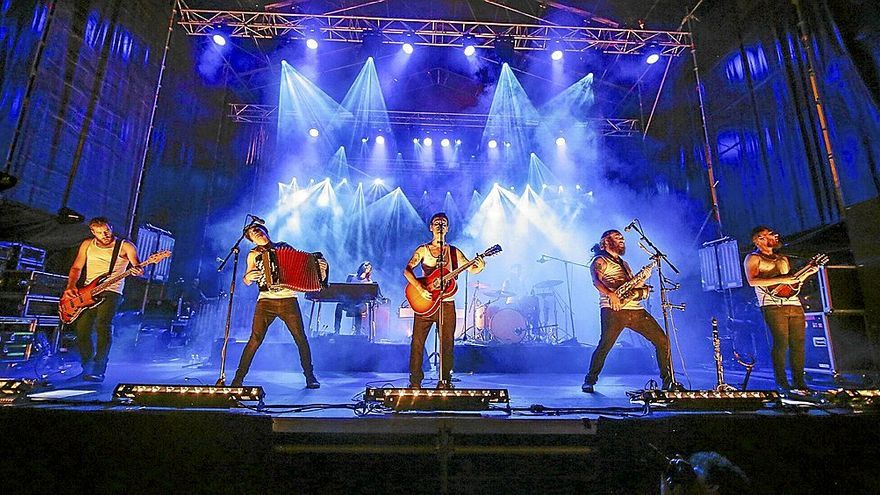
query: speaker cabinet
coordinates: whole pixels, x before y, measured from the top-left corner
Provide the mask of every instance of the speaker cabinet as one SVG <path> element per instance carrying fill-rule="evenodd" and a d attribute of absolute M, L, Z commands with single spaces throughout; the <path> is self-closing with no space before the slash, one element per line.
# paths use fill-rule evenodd
<path fill-rule="evenodd" d="M 875 354 L 866 333 L 866 320 L 863 312 L 851 311 L 853 312 L 837 312 L 830 314 L 820 312 L 806 313 L 806 358 L 805 367 L 807 371 L 837 374 L 844 373 L 857 373 L 876 370 Z"/>

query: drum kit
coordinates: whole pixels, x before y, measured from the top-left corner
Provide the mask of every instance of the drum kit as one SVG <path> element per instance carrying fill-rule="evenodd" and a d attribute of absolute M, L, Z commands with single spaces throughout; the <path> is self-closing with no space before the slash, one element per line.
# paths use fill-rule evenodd
<path fill-rule="evenodd" d="M 558 343 L 558 325 L 557 321 L 558 307 L 555 287 L 563 283 L 563 280 L 546 280 L 533 285 L 528 295 L 520 295 L 510 290 L 498 289 L 486 284 L 478 282 L 469 285 L 475 289 L 470 305 L 473 325 L 467 328 L 463 339 L 482 343 L 505 344 L 530 343 L 544 343 L 553 344 Z"/>

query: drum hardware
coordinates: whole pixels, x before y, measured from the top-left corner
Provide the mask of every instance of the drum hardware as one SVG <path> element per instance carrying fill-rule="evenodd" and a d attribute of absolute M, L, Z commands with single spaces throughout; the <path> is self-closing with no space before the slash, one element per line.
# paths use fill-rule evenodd
<path fill-rule="evenodd" d="M 545 280 L 534 285 L 533 288 L 536 289 L 550 289 L 564 282 L 561 280 Z"/>
<path fill-rule="evenodd" d="M 487 284 L 479 282 L 475 282 L 469 285 L 469 287 L 471 287 L 477 290 L 482 290 L 491 289 L 491 286 Z"/>
<path fill-rule="evenodd" d="M 497 290 L 485 291 L 484 289 L 483 294 L 489 297 L 497 299 L 504 298 L 512 297 L 517 296 L 515 292 L 501 290 Z"/>

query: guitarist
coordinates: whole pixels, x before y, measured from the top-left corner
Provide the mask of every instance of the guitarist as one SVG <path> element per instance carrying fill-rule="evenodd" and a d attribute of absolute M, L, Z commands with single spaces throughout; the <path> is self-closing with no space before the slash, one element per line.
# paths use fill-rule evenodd
<path fill-rule="evenodd" d="M 786 393 L 793 391 L 804 393 L 808 390 L 804 380 L 805 344 L 805 316 L 801 303 L 796 294 L 790 297 L 772 296 L 770 287 L 780 284 L 797 284 L 819 271 L 817 267 L 810 266 L 798 278 L 790 274 L 790 263 L 786 256 L 777 254 L 773 251 L 780 247 L 779 234 L 764 226 L 758 226 L 752 230 L 751 239 L 757 249 L 745 257 L 744 268 L 749 285 L 754 287 L 764 319 L 772 335 L 773 342 L 771 353 L 776 384 L 779 390 Z M 788 351 L 791 366 L 792 384 L 788 382 L 785 369 L 786 350 Z"/>
<path fill-rule="evenodd" d="M 135 246 L 127 240 L 116 237 L 113 232 L 113 228 L 106 217 L 94 217 L 88 224 L 92 237 L 83 241 L 80 245 L 77 255 L 69 271 L 67 286 L 64 293 L 65 297 L 78 297 L 78 287 L 87 285 L 97 278 L 105 275 L 116 276 L 126 271 L 129 265 L 133 265 L 135 276 L 143 273 Z M 85 309 L 73 324 L 76 334 L 76 339 L 82 365 L 82 378 L 87 381 L 102 382 L 104 378 L 112 340 L 112 322 L 122 295 L 124 284 L 124 278 L 102 293 L 103 302 L 97 306 Z M 93 327 L 97 336 L 95 348 L 92 342 Z"/>
<path fill-rule="evenodd" d="M 594 257 L 590 268 L 593 284 L 599 293 L 601 328 L 600 340 L 592 356 L 589 370 L 582 387 L 583 393 L 592 393 L 608 354 L 624 328 L 629 328 L 643 336 L 654 345 L 664 390 L 681 387 L 672 382 L 670 368 L 670 348 L 668 338 L 653 316 L 644 309 L 640 301 L 648 297 L 649 287 L 644 286 L 637 288 L 638 296 L 635 300 L 622 302 L 614 291 L 634 276 L 629 266 L 622 258 L 626 250 L 624 236 L 617 230 L 608 230 L 602 234 L 600 241 L 592 249 Z"/>
<path fill-rule="evenodd" d="M 441 302 L 439 310 L 428 316 L 414 315 L 410 359 L 409 363 L 410 373 L 410 388 L 421 388 L 421 382 L 424 376 L 422 368 L 425 343 L 428 334 L 435 321 L 438 325 L 442 360 L 441 379 L 438 383 L 437 388 L 452 388 L 451 379 L 451 371 L 453 367 L 453 348 L 456 319 L 454 297 L 449 297 Z M 444 267 L 448 272 L 471 261 L 456 247 L 445 243 L 445 237 L 449 228 L 449 220 L 445 213 L 440 212 L 433 215 L 430 220 L 429 227 L 433 237 L 431 242 L 417 247 L 403 272 L 408 282 L 419 289 L 425 299 L 431 300 L 431 293 L 417 277 L 414 270 L 420 263 L 423 274 L 427 277 L 438 268 L 442 244 Z M 473 274 L 478 274 L 486 267 L 483 259 L 477 259 L 468 271 Z M 441 311 L 443 322 L 442 329 L 439 324 Z"/>

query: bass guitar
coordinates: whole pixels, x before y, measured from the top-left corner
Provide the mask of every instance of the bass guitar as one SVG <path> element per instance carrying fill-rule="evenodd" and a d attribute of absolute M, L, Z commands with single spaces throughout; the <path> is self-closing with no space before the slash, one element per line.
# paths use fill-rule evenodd
<path fill-rule="evenodd" d="M 457 292 L 457 286 L 455 279 L 460 273 L 471 266 L 479 260 L 496 254 L 502 251 L 501 245 L 496 244 L 483 252 L 467 263 L 450 272 L 445 268 L 439 268 L 426 277 L 417 278 L 431 294 L 430 299 L 423 298 L 419 288 L 412 284 L 407 284 L 405 291 L 405 296 L 415 314 L 423 316 L 430 316 L 439 308 L 442 300 L 452 296 Z"/>
<path fill-rule="evenodd" d="M 797 296 L 802 287 L 803 281 L 801 279 L 810 269 L 825 265 L 829 260 L 828 256 L 820 253 L 812 257 L 807 264 L 792 276 L 799 281 L 793 284 L 778 284 L 765 287 L 764 289 L 767 294 L 772 297 L 782 299 L 788 299 Z"/>
<path fill-rule="evenodd" d="M 105 275 L 97 278 L 85 286 L 78 288 L 78 293 L 74 298 L 62 294 L 59 303 L 59 316 L 61 321 L 66 324 L 73 323 L 84 310 L 94 307 L 103 302 L 103 298 L 97 297 L 117 282 L 133 274 L 137 268 L 158 262 L 170 256 L 172 251 L 165 250 L 156 252 L 151 255 L 137 267 L 133 267 L 115 276 Z"/>

